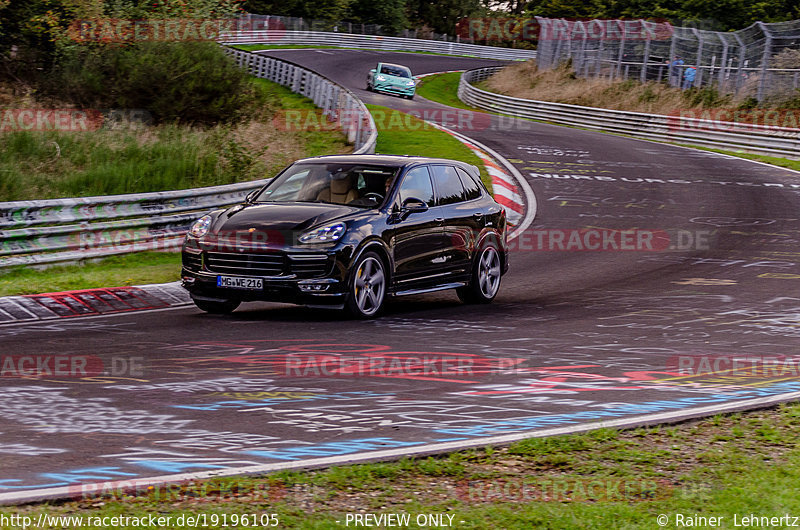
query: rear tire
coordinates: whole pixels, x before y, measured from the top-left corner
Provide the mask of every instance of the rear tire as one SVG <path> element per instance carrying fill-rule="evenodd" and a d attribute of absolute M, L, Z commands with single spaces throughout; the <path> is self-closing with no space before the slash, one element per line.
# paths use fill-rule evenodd
<path fill-rule="evenodd" d="M 345 306 L 346 311 L 355 318 L 364 319 L 374 318 L 382 311 L 386 296 L 387 281 L 385 264 L 375 252 L 365 252 L 357 261 L 350 274 L 347 299 Z"/>
<path fill-rule="evenodd" d="M 193 298 L 193 301 L 196 306 L 203 311 L 212 314 L 219 314 L 223 315 L 230 314 L 239 306 L 241 302 L 236 300 L 216 301 L 202 300 Z"/>
<path fill-rule="evenodd" d="M 502 272 L 501 258 L 495 243 L 487 243 L 475 258 L 470 282 L 467 286 L 456 289 L 458 297 L 462 302 L 470 304 L 490 304 L 499 291 Z"/>

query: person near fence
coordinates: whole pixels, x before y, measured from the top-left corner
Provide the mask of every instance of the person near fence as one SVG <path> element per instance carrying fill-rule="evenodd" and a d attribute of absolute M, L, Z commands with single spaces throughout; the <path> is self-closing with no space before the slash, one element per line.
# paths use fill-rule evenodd
<path fill-rule="evenodd" d="M 682 72 L 681 66 L 685 64 L 681 57 L 676 55 L 673 60 L 670 64 L 670 84 L 676 86 L 680 85 L 681 76 Z"/>
<path fill-rule="evenodd" d="M 685 68 L 683 75 L 683 91 L 693 86 L 696 77 L 697 69 L 693 66 L 690 65 Z"/>

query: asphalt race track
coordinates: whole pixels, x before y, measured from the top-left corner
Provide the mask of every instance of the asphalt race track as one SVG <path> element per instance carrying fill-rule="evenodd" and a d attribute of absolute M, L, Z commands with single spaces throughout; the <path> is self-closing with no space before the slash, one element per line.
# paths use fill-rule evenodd
<path fill-rule="evenodd" d="M 230 317 L 209 316 L 191 307 L 0 327 L 3 357 L 74 355 L 99 368 L 95 377 L 0 377 L 0 501 L 8 501 L 80 491 L 88 484 L 112 481 L 145 483 L 153 477 L 198 473 L 213 474 L 240 468 L 252 472 L 426 452 L 585 428 L 594 424 L 632 425 L 757 406 L 800 396 L 797 360 L 800 313 L 800 252 L 800 174 L 694 150 L 521 120 L 473 114 L 460 131 L 507 157 L 527 179 L 539 202 L 535 223 L 514 242 L 510 269 L 492 306 L 462 306 L 451 292 L 401 299 L 391 304 L 382 319 L 366 322 L 342 320 L 339 314 L 279 304 L 246 304 Z M 269 52 L 309 67 L 349 87 L 367 102 L 435 115 L 442 107 L 418 97 L 413 101 L 365 92 L 366 72 L 380 59 L 409 65 L 415 74 L 475 67 L 494 61 L 427 55 L 309 49 Z M 636 229 L 627 241 L 618 231 Z"/>

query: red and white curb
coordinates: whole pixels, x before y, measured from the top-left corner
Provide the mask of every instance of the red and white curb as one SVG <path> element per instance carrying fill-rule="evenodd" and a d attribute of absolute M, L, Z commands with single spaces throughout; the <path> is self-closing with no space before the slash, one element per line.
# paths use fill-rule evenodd
<path fill-rule="evenodd" d="M 31 295 L 0 297 L 0 324 L 31 321 L 54 320 L 90 316 L 99 316 L 144 310 L 163 309 L 190 304 L 191 300 L 187 291 L 182 288 L 179 282 L 172 283 L 81 290 Z"/>
<path fill-rule="evenodd" d="M 531 224 L 535 217 L 537 210 L 537 204 L 535 196 L 529 185 L 521 174 L 510 162 L 493 150 L 471 138 L 435 123 L 427 121 L 425 122 L 451 135 L 456 138 L 480 158 L 492 180 L 492 184 L 495 200 L 505 209 L 508 221 L 512 229 L 508 239 L 514 239 Z"/>

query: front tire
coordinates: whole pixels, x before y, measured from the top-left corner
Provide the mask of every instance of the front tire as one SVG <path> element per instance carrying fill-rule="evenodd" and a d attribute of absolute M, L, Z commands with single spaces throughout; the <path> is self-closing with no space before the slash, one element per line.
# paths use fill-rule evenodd
<path fill-rule="evenodd" d="M 348 313 L 356 318 L 367 319 L 377 316 L 383 308 L 386 294 L 387 279 L 384 262 L 375 252 L 365 252 L 357 261 L 351 272 L 350 279 L 348 283 L 348 294 L 345 306 Z"/>
<path fill-rule="evenodd" d="M 203 311 L 212 314 L 217 314 L 224 315 L 231 314 L 239 306 L 241 302 L 236 300 L 215 301 L 203 300 L 193 298 L 193 301 L 196 306 Z"/>
<path fill-rule="evenodd" d="M 489 243 L 479 253 L 473 266 L 472 277 L 469 285 L 456 290 L 459 298 L 462 302 L 472 304 L 489 304 L 495 298 L 499 290 L 502 271 L 502 266 L 499 252 L 493 243 Z"/>

